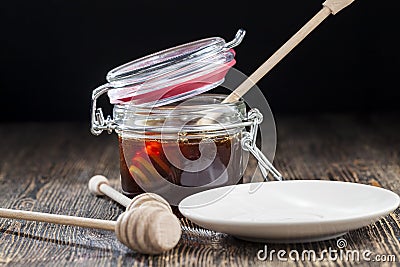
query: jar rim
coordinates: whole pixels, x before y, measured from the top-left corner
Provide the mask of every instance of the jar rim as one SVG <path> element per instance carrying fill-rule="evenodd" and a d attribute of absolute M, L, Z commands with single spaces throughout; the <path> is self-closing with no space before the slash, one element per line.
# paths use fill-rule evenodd
<path fill-rule="evenodd" d="M 133 105 L 122 104 L 114 105 L 114 121 L 117 126 L 117 131 L 138 131 L 151 132 L 174 133 L 182 131 L 189 133 L 200 132 L 205 132 L 227 130 L 231 130 L 244 127 L 249 126 L 246 121 L 246 108 L 243 99 L 230 103 L 222 103 L 226 96 L 222 94 L 202 94 L 181 103 L 174 103 L 174 105 L 155 107 L 140 107 Z M 187 120 L 188 124 L 179 124 L 179 128 L 173 125 L 165 124 L 166 119 L 171 120 Z M 199 124 L 190 122 L 198 120 L 205 117 L 205 123 Z M 218 117 L 213 117 L 212 113 L 218 115 Z M 216 119 L 208 120 L 210 117 Z M 203 101 L 203 104 L 199 104 Z"/>
<path fill-rule="evenodd" d="M 131 103 L 123 103 L 115 104 L 114 106 L 124 110 L 131 110 L 147 112 L 150 111 L 169 111 L 176 110 L 177 108 L 185 110 L 197 110 L 212 109 L 218 107 L 234 107 L 245 104 L 242 98 L 234 102 L 222 103 L 222 102 L 227 96 L 222 94 L 217 94 L 203 93 L 205 94 L 198 95 L 191 99 L 183 101 L 181 105 L 179 101 L 169 104 L 171 105 L 153 106 L 138 106 Z M 212 103 L 195 104 L 197 100 L 206 99 L 210 99 L 211 97 L 216 100 L 220 100 L 220 102 Z M 191 105 L 188 104 L 191 103 Z"/>

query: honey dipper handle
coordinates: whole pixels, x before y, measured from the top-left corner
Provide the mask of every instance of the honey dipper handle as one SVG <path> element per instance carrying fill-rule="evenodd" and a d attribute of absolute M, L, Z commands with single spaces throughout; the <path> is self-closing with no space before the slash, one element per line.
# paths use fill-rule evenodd
<path fill-rule="evenodd" d="M 125 207 L 128 207 L 132 201 L 132 200 L 116 190 L 109 185 L 109 181 L 105 176 L 101 175 L 96 175 L 91 177 L 88 183 L 88 188 L 91 193 L 98 196 L 105 195 L 114 200 L 120 204 Z"/>
<path fill-rule="evenodd" d="M 132 201 L 132 200 L 113 188 L 107 184 L 104 183 L 99 186 L 100 191 L 105 195 L 114 200 L 120 204 L 125 207 L 128 207 Z"/>
<path fill-rule="evenodd" d="M 352 0 L 328 0 L 323 3 L 323 8 L 310 20 L 281 47 L 266 61 L 252 74 L 241 84 L 227 97 L 224 99 L 223 103 L 231 103 L 236 101 L 240 99 L 249 90 L 278 63 L 295 47 L 312 31 L 324 20 L 331 14 L 335 14 L 348 5 L 354 1 Z"/>
<path fill-rule="evenodd" d="M 72 216 L 43 213 L 37 212 L 8 209 L 0 208 L 0 218 L 21 219 L 31 221 L 37 221 L 57 224 L 78 226 L 88 228 L 92 228 L 108 230 L 115 231 L 116 222 L 112 221 L 96 219 L 80 217 Z"/>

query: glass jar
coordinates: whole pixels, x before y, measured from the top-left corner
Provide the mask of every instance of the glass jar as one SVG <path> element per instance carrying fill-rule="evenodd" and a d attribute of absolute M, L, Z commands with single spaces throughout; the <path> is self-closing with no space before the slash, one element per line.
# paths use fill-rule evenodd
<path fill-rule="evenodd" d="M 211 188 L 235 184 L 242 181 L 245 162 L 244 152 L 249 152 L 255 156 L 258 161 L 261 171 L 265 178 L 270 171 L 276 179 L 280 179 L 281 175 L 256 146 L 257 129 L 262 120 L 262 114 L 254 108 L 246 114 L 246 106 L 242 100 L 232 103 L 223 103 L 226 95 L 204 94 L 209 90 L 217 87 L 223 82 L 227 72 L 235 63 L 233 47 L 240 43 L 244 35 L 244 31 L 240 29 L 233 40 L 227 43 L 221 38 L 217 37 L 204 39 L 168 49 L 125 64 L 110 71 L 107 76 L 108 83 L 95 89 L 92 98 L 92 133 L 97 135 L 106 130 L 110 133 L 115 129 L 119 139 L 121 186 L 124 193 L 131 196 L 144 192 L 158 193 L 175 206 L 186 196 Z M 97 99 L 104 93 L 108 94 L 111 104 L 114 104 L 113 119 L 109 116 L 105 119 L 101 109 L 96 106 Z"/>
<path fill-rule="evenodd" d="M 190 193 L 197 191 L 220 186 L 236 184 L 242 179 L 243 171 L 241 141 L 243 128 L 241 124 L 246 115 L 245 105 L 242 100 L 231 104 L 221 104 L 226 95 L 213 95 L 201 94 L 187 101 L 183 101 L 165 106 L 151 108 L 120 104 L 114 106 L 114 121 L 121 126 L 116 129 L 119 139 L 121 178 L 122 189 L 125 194 L 133 196 L 144 191 L 159 192 L 167 182 L 183 187 L 190 187 Z M 198 125 L 198 121 L 210 117 L 216 118 L 209 121 L 207 125 Z"/>

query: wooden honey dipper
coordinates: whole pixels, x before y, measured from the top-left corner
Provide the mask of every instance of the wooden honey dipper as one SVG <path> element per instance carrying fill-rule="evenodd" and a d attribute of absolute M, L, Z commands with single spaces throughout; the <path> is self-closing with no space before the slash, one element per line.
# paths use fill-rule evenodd
<path fill-rule="evenodd" d="M 173 214 L 172 210 L 168 202 L 164 198 L 157 194 L 153 193 L 144 193 L 140 194 L 132 199 L 127 197 L 113 188 L 109 184 L 109 180 L 105 176 L 101 175 L 95 175 L 89 180 L 88 185 L 89 190 L 92 194 L 100 196 L 105 195 L 117 202 L 123 206 L 126 207 L 126 211 L 140 207 L 158 207 L 163 209 Z"/>
<path fill-rule="evenodd" d="M 138 252 L 146 254 L 158 254 L 171 249 L 177 244 L 181 236 L 181 229 L 179 221 L 175 216 L 164 208 L 157 206 L 149 206 L 145 207 L 139 206 L 137 208 L 129 210 L 121 214 L 116 221 L 104 220 L 80 217 L 18 210 L 0 208 L 0 217 L 5 218 L 20 219 L 32 221 L 38 221 L 66 225 L 70 225 L 82 227 L 108 230 L 115 231 L 118 240 L 128 247 Z"/>

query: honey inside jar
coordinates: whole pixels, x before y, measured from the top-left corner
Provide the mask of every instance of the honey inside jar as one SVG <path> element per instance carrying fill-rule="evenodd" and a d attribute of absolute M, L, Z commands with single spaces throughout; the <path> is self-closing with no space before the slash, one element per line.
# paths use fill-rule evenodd
<path fill-rule="evenodd" d="M 179 168 L 169 161 L 165 153 L 170 147 L 178 145 L 181 152 L 184 158 L 179 160 L 183 161 L 187 160 L 192 161 L 199 160 L 201 153 L 199 147 L 201 140 L 197 138 L 171 141 L 164 141 L 150 138 L 143 140 L 119 137 L 121 181 L 122 189 L 127 195 L 133 195 L 144 192 L 142 188 L 138 185 L 137 180 L 146 181 L 151 181 L 152 177 L 161 177 L 171 183 L 181 186 L 187 187 L 211 185 L 215 183 L 222 185 L 235 184 L 237 176 L 241 174 L 241 159 L 240 134 L 238 133 L 232 136 L 217 137 L 208 141 L 214 142 L 216 147 L 216 154 L 209 165 L 204 169 L 194 172 Z"/>

